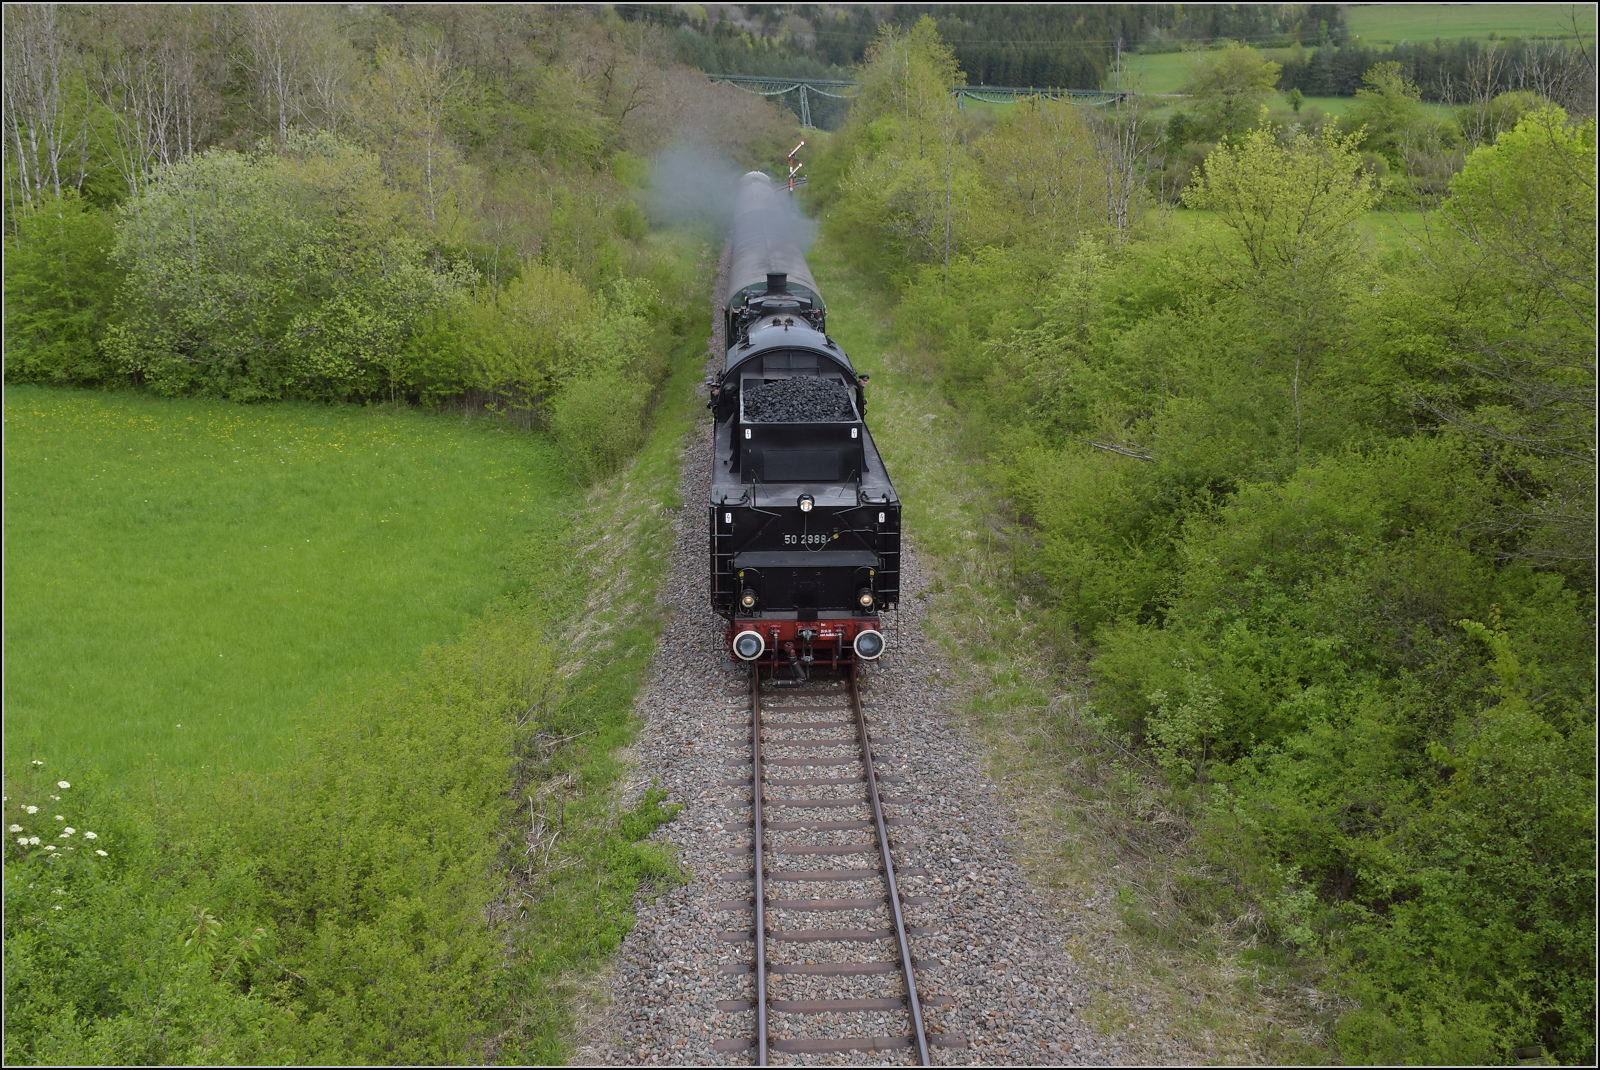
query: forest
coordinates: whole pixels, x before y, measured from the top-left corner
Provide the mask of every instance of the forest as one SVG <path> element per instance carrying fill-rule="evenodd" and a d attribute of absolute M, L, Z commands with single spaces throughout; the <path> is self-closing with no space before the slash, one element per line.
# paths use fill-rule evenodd
<path fill-rule="evenodd" d="M 1068 695 L 1076 664 L 1087 663 L 1086 691 L 1052 703 L 1078 781 L 1086 762 L 1121 769 L 1093 800 L 1079 833 L 1121 842 L 1153 836 L 1178 864 L 1142 863 L 1154 886 L 1129 913 L 1165 947 L 1234 924 L 1320 968 L 1348 1003 L 1332 1034 L 1345 1062 L 1497 1063 L 1541 1047 L 1565 1063 L 1594 1057 L 1594 708 L 1595 120 L 1526 91 L 1491 97 L 1488 110 L 1515 110 L 1459 148 L 1394 247 L 1374 244 L 1370 222 L 1402 182 L 1414 212 L 1423 176 L 1387 141 L 1386 115 L 1432 123 L 1396 66 L 1377 68 L 1345 122 L 1314 124 L 1239 105 L 1242 68 L 1268 94 L 1277 72 L 1245 45 L 1226 50 L 1196 77 L 1196 107 L 1216 138 L 1167 200 L 1149 186 L 1161 147 L 1137 101 L 1094 111 L 1040 101 L 988 118 L 959 113 L 944 90 L 963 72 L 932 18 L 879 35 L 862 68 L 862 90 L 808 187 L 826 237 L 890 302 L 901 358 L 934 380 L 959 413 L 974 458 L 1015 509 L 1006 565 L 1029 598 L 1005 607 L 1051 644 Z M 1155 817 L 1190 830 L 1162 840 Z"/>
<path fill-rule="evenodd" d="M 1343 43 L 1347 38 L 1341 4 L 1048 5 L 895 4 L 889 5 L 768 4 L 658 5 L 614 5 L 621 18 L 671 27 L 681 58 L 705 71 L 844 77 L 860 62 L 882 26 L 907 29 L 924 17 L 932 18 L 972 85 L 1099 87 L 1110 69 L 1120 41 L 1129 51 L 1142 45 L 1159 49 L 1229 40 L 1246 41 L 1257 45 Z M 747 66 L 759 60 L 759 70 Z"/>
<path fill-rule="evenodd" d="M 1563 101 L 1592 94 L 1587 55 L 1569 30 L 1543 37 L 1494 35 L 1490 40 L 1451 37 L 1445 28 L 1437 39 L 1388 45 L 1353 43 L 1342 5 L 898 5 L 877 9 L 885 25 L 904 31 L 925 15 L 932 18 L 970 85 L 1105 88 L 1117 83 L 1118 52 L 1154 55 L 1180 52 L 1198 54 L 1242 44 L 1266 53 L 1278 66 L 1269 88 L 1310 97 L 1355 97 L 1374 68 L 1395 63 L 1422 100 L 1455 106 L 1487 101 L 1504 92 L 1526 89 Z M 706 72 L 848 80 L 881 27 L 871 5 L 623 5 L 614 6 L 621 18 L 669 29 L 678 60 Z M 849 107 L 842 101 L 813 96 L 810 108 L 815 125 L 831 130 L 843 124 Z"/>
<path fill-rule="evenodd" d="M 692 143 L 723 159 L 754 163 L 779 153 L 783 122 L 756 98 L 714 86 L 674 63 L 664 42 L 646 26 L 599 25 L 585 13 L 540 8 L 378 9 L 353 14 L 311 7 L 54 7 L 20 7 L 7 13 L 7 380 L 132 384 L 159 394 L 271 399 L 466 401 L 562 428 L 573 462 L 608 469 L 635 446 L 643 409 L 616 412 L 596 399 L 617 394 L 645 400 L 666 371 L 647 357 L 683 312 L 668 269 L 642 242 L 649 224 L 639 198 L 651 157 L 669 144 Z"/>

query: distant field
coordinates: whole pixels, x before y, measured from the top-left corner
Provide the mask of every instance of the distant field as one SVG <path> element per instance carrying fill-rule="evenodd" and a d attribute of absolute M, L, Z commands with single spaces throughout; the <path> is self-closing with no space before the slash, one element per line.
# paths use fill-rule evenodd
<path fill-rule="evenodd" d="M 1352 40 L 1368 46 L 1387 46 L 1406 41 L 1458 40 L 1464 38 L 1487 39 L 1492 32 L 1502 37 L 1570 35 L 1572 6 L 1552 4 L 1379 4 L 1349 6 L 1347 18 Z M 1194 58 L 1193 53 L 1171 52 L 1154 54 L 1134 53 L 1124 55 L 1124 70 L 1136 78 L 1143 92 L 1155 94 L 1176 93 L 1188 78 Z M 1577 5 L 1576 9 L 1580 31 L 1592 40 L 1596 27 L 1596 5 Z M 1264 53 L 1273 59 L 1286 50 L 1268 50 Z"/>
<path fill-rule="evenodd" d="M 1194 63 L 1194 54 L 1186 52 L 1172 52 L 1152 54 L 1135 53 L 1123 55 L 1124 71 L 1132 75 L 1135 80 L 1130 88 L 1136 87 L 1145 93 L 1155 94 L 1174 93 L 1188 80 Z"/>
<path fill-rule="evenodd" d="M 1555 36 L 1570 34 L 1572 13 L 1576 11 L 1580 32 L 1592 36 L 1596 28 L 1596 7 L 1592 4 L 1571 5 L 1553 4 L 1355 4 L 1348 6 L 1346 18 L 1352 40 L 1371 46 L 1435 40 L 1487 39 L 1492 32 L 1502 37 L 1523 36 Z"/>
<path fill-rule="evenodd" d="M 503 587 L 500 564 L 509 549 L 540 529 L 559 532 L 570 490 L 548 447 L 534 438 L 455 418 L 317 405 L 244 406 L 29 387 L 5 389 L 5 726 L 7 774 L 36 756 L 60 771 L 93 762 L 114 775 L 147 763 L 192 769 L 269 767 L 277 762 L 294 717 L 313 713 L 319 701 L 411 667 L 424 646 L 446 640 Z"/>

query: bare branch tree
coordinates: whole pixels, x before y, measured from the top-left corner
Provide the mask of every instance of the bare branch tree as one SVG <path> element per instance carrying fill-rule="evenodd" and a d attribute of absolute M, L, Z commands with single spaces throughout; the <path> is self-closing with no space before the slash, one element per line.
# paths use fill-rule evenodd
<path fill-rule="evenodd" d="M 301 5 L 277 4 L 249 4 L 242 9 L 248 71 L 251 77 L 253 99 L 258 115 L 281 143 L 287 136 L 291 125 L 304 111 L 302 77 L 311 25 L 311 9 Z"/>
<path fill-rule="evenodd" d="M 69 61 L 66 29 L 57 4 L 16 4 L 4 7 L 4 73 L 6 144 L 8 155 L 14 151 L 22 200 L 30 206 L 47 185 L 57 197 L 61 192 L 61 161 L 75 140 L 68 135 L 69 105 L 62 91 L 64 68 Z"/>
<path fill-rule="evenodd" d="M 1154 143 L 1149 126 L 1148 109 L 1136 80 L 1125 80 L 1119 70 L 1118 84 L 1132 87 L 1119 92 L 1113 106 L 1100 114 L 1094 124 L 1105 184 L 1106 221 L 1117 248 L 1126 243 L 1139 213 L 1145 168 Z"/>

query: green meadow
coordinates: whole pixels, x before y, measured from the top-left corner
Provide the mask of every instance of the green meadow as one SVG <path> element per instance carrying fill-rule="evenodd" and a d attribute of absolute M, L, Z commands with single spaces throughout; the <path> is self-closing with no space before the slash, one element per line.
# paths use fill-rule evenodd
<path fill-rule="evenodd" d="M 1596 7 L 1591 4 L 1363 4 L 1348 6 L 1346 20 L 1352 42 L 1371 46 L 1435 40 L 1486 39 L 1492 37 L 1570 37 L 1574 13 L 1580 33 L 1592 36 L 1596 27 Z"/>
<path fill-rule="evenodd" d="M 5 680 L 8 777 L 36 757 L 57 770 L 95 766 L 118 778 L 143 765 L 190 770 L 267 769 L 281 760 L 294 720 L 414 662 L 426 646 L 448 641 L 507 586 L 506 548 L 564 528 L 574 493 L 548 442 L 484 421 L 373 408 L 303 404 L 246 407 L 225 403 L 13 385 L 5 391 Z"/>
<path fill-rule="evenodd" d="M 1405 42 L 1522 37 L 1571 37 L 1573 12 L 1580 32 L 1591 42 L 1596 30 L 1596 6 L 1588 5 L 1526 4 L 1374 4 L 1349 6 L 1346 17 L 1352 46 L 1389 47 Z M 1176 94 L 1189 77 L 1194 57 L 1190 51 L 1155 53 L 1130 53 L 1123 55 L 1124 70 L 1146 94 Z M 1307 98 L 1307 104 L 1316 104 L 1329 114 L 1343 115 L 1350 98 Z M 1268 59 L 1282 59 L 1288 49 L 1262 49 Z"/>

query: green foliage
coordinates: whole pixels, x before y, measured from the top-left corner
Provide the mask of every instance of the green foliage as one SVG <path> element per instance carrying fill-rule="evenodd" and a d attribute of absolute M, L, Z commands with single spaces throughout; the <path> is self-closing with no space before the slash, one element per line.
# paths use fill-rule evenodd
<path fill-rule="evenodd" d="M 1392 194 L 1397 203 L 1412 202 L 1417 193 L 1434 200 L 1443 195 L 1451 175 L 1461 168 L 1462 131 L 1452 119 L 1437 120 L 1420 103 L 1420 90 L 1406 78 L 1398 63 L 1379 63 L 1363 74 L 1363 86 L 1356 94 L 1356 100 L 1342 122 L 1359 140 L 1363 149 L 1382 158 L 1396 177 L 1404 176 L 1404 180 L 1393 182 Z"/>
<path fill-rule="evenodd" d="M 508 605 L 476 625 L 458 643 L 432 651 L 418 671 L 331 718 L 301 741 L 301 756 L 275 776 L 194 786 L 181 807 L 157 800 L 153 814 L 109 793 L 91 793 L 83 810 L 56 803 L 98 829 L 109 856 L 50 859 L 37 849 L 7 850 L 7 1059 L 32 1062 L 454 1062 L 474 1056 L 500 1029 L 510 989 L 503 933 L 487 922 L 505 891 L 498 858 L 509 815 L 517 739 L 567 719 L 562 681 L 536 617 Z M 604 875 L 611 895 L 573 935 L 612 928 L 640 880 L 671 876 L 654 855 L 633 845 L 670 814 L 651 796 L 635 810 L 590 832 L 595 854 L 580 868 Z"/>
<path fill-rule="evenodd" d="M 964 219 L 981 187 L 964 141 L 964 122 L 949 91 L 960 76 L 952 51 L 938 37 L 932 18 L 924 16 L 906 33 L 887 25 L 870 48 L 859 76 L 860 86 L 847 126 L 818 167 L 816 195 L 824 202 L 840 202 L 827 221 L 836 240 L 850 240 L 863 249 L 887 244 L 906 262 L 949 262 L 951 249 L 961 247 Z"/>
<path fill-rule="evenodd" d="M 218 149 L 185 160 L 123 210 L 116 258 L 128 273 L 123 321 L 111 329 L 106 348 L 123 371 L 168 395 L 198 392 L 239 400 L 314 397 L 343 400 L 397 389 L 399 351 L 414 319 L 451 300 L 467 282 L 459 271 L 429 266 L 423 244 L 393 225 L 396 206 L 377 157 L 322 135 L 288 142 L 286 153 L 248 157 Z"/>
<path fill-rule="evenodd" d="M 16 216 L 16 232 L 5 237 L 5 375 L 8 382 L 78 382 L 105 378 L 111 371 L 100 351 L 100 342 L 108 321 L 119 276 L 110 258 L 114 239 L 112 217 L 71 194 Z"/>
<path fill-rule="evenodd" d="M 494 875 L 497 831 L 506 823 L 517 721 L 549 705 L 558 692 L 553 655 L 530 626 L 509 613 L 494 613 L 450 647 L 431 651 L 416 674 L 379 691 L 305 740 L 306 755 L 263 786 L 266 806 L 250 799 L 225 850 L 258 862 L 259 890 L 247 906 L 256 917 L 272 919 L 286 969 L 298 973 L 292 1062 L 360 1062 L 384 1057 L 413 1063 L 458 1060 L 485 1031 L 499 999 L 492 980 L 500 970 L 500 943 L 483 919 L 499 890 Z"/>
<path fill-rule="evenodd" d="M 1505 476 L 1507 496 L 1485 519 L 1485 536 L 1502 540 L 1496 553 L 1561 569 L 1586 587 L 1593 584 L 1594 534 L 1593 400 L 1594 340 L 1595 251 L 1587 236 L 1595 230 L 1595 124 L 1572 125 L 1561 110 L 1547 105 L 1528 115 L 1491 145 L 1476 150 L 1451 185 L 1453 196 L 1439 215 L 1439 234 L 1428 259 L 1401 277 L 1381 307 L 1391 358 L 1406 369 L 1423 411 L 1433 420 L 1460 429 Z"/>
<path fill-rule="evenodd" d="M 1351 1003 L 1335 1032 L 1346 1061 L 1502 1063 L 1513 1049 L 1538 1044 L 1566 1062 L 1594 1053 L 1593 614 L 1593 436 L 1594 128 L 1547 106 L 1428 181 L 1445 203 L 1427 219 L 1420 250 L 1375 257 L 1359 226 L 1383 193 L 1372 162 L 1386 152 L 1420 191 L 1419 154 L 1455 152 L 1455 132 L 1429 120 L 1397 69 L 1377 68 L 1355 110 L 1354 132 L 1256 126 L 1271 66 L 1237 47 L 1204 61 L 1205 124 L 1224 135 L 1181 199 L 1200 219 L 1144 231 L 1119 251 L 1072 227 L 1048 258 L 1012 245 L 1038 203 L 1013 176 L 952 214 L 972 220 L 948 270 L 888 236 L 895 215 L 881 193 L 844 182 L 823 189 L 825 232 L 852 256 L 896 257 L 871 269 L 898 284 L 897 335 L 923 356 L 1030 530 L 1014 564 L 1061 646 L 1089 642 L 1096 726 L 1122 761 L 1130 748 L 1196 821 L 1196 842 L 1225 886 L 1209 892 L 1212 912 L 1254 913 L 1276 946 L 1322 968 Z M 829 174 L 846 175 L 907 138 L 889 112 L 842 133 Z M 998 136 L 998 126 L 972 143 L 979 159 Z"/>
<path fill-rule="evenodd" d="M 602 373 L 576 379 L 569 383 L 554 402 L 551 423 L 569 469 L 581 480 L 589 482 L 609 474 L 636 450 L 643 436 L 643 422 L 648 396 L 637 382 L 631 382 L 613 373 Z"/>
<path fill-rule="evenodd" d="M 749 94 L 686 77 L 625 23 L 574 9 L 490 8 L 372 10 L 226 8 L 207 13 L 160 9 L 18 9 L 8 15 L 19 73 L 13 118 L 45 142 L 8 159 L 6 369 L 9 380 L 140 386 L 168 396 L 417 402 L 507 411 L 526 427 L 546 419 L 562 374 L 546 329 L 518 324 L 541 287 L 509 293 L 519 279 L 553 270 L 592 296 L 672 270 L 650 245 L 647 220 L 634 194 L 649 184 L 650 159 L 681 135 L 745 165 L 767 166 L 792 143 L 781 110 Z M 125 61 L 165 41 L 183 41 L 181 52 L 147 64 Z M 141 109 L 182 81 L 184 108 Z M 638 368 L 654 391 L 663 370 Z"/>
<path fill-rule="evenodd" d="M 993 191 L 986 200 L 993 217 L 980 221 L 990 240 L 1018 250 L 1032 249 L 1047 257 L 1060 256 L 1080 235 L 1098 229 L 1105 215 L 1095 195 L 1106 180 L 1090 127 L 1080 107 L 1035 97 L 1010 109 L 972 149 L 982 167 L 985 184 Z"/>
<path fill-rule="evenodd" d="M 1191 95 L 1205 134 L 1211 138 L 1237 137 L 1257 124 L 1266 105 L 1276 92 L 1280 65 L 1263 57 L 1248 45 L 1228 41 L 1222 49 L 1196 53 L 1191 74 L 1182 91 Z"/>
<path fill-rule="evenodd" d="M 43 804 L 38 818 L 57 810 L 78 832 L 73 854 L 7 845 L 5 856 L 6 1061 L 21 1063 L 72 1063 L 267 1062 L 287 1057 L 275 1043 L 293 1022 L 292 1011 L 267 997 L 286 994 L 263 972 L 257 992 L 239 988 L 240 970 L 277 954 L 273 937 L 216 917 L 207 905 L 251 887 L 250 863 L 234 855 L 215 868 L 195 869 L 195 848 L 167 848 L 150 814 L 94 776 L 75 777 L 69 790 L 54 787 L 59 769 L 33 767 L 25 776 L 7 779 L 8 822 L 31 825 L 25 806 Z M 156 861 L 166 851 L 182 863 L 183 876 Z M 45 820 L 52 832 L 66 824 Z"/>

